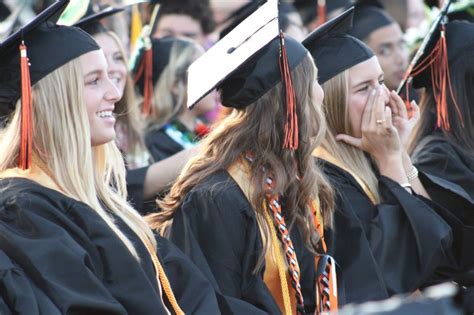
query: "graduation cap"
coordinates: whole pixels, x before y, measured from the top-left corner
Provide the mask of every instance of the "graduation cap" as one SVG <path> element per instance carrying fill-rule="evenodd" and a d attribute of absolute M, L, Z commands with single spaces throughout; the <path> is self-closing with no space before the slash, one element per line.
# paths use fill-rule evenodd
<path fill-rule="evenodd" d="M 222 104 L 228 107 L 243 108 L 253 103 L 280 82 L 284 85 L 287 116 L 287 121 L 285 125 L 285 137 L 283 148 L 296 149 L 298 144 L 297 139 L 297 121 L 294 109 L 295 99 L 290 72 L 308 55 L 308 51 L 298 42 L 289 37 L 285 38 L 279 28 L 278 17 L 278 0 L 269 0 L 255 11 L 193 63 L 188 70 L 188 95 L 187 104 L 190 109 L 201 99 L 217 87 L 220 91 Z"/>
<path fill-rule="evenodd" d="M 219 39 L 222 39 L 224 37 L 244 20 L 259 8 L 263 4 L 267 1 L 265 0 L 255 0 L 249 2 L 232 13 L 230 15 L 223 23 L 230 22 L 219 34 Z"/>
<path fill-rule="evenodd" d="M 24 169 L 29 168 L 31 161 L 31 139 L 32 113 L 31 86 L 53 71 L 70 61 L 88 52 L 101 49 L 88 34 L 77 28 L 57 25 L 56 23 L 69 1 L 63 0 L 56 2 L 0 44 L 0 106 L 9 110 L 14 111 L 17 100 L 21 98 L 21 116 L 22 124 L 20 157 L 19 166 Z"/>
<path fill-rule="evenodd" d="M 421 88 L 426 87 L 432 89 L 437 107 L 437 118 L 436 127 L 449 131 L 450 127 L 448 116 L 448 99 L 451 99 L 462 124 L 463 124 L 463 119 L 456 101 L 455 95 L 453 94 L 450 76 L 449 64 L 454 62 L 461 54 L 471 52 L 474 47 L 474 29 L 472 24 L 467 22 L 457 22 L 445 23 L 445 17 L 453 0 L 447 0 L 436 19 L 433 22 L 428 33 L 417 52 L 410 63 L 404 78 L 397 89 L 397 93 L 400 93 L 405 86 L 412 83 L 414 88 Z M 408 94 L 409 88 L 405 88 Z M 406 98 L 408 104 L 409 95 Z"/>
<path fill-rule="evenodd" d="M 152 64 L 152 82 L 153 86 L 155 86 L 164 70 L 168 64 L 171 57 L 171 52 L 173 47 L 175 43 L 183 41 L 189 42 L 186 40 L 168 36 L 163 38 L 157 39 L 151 39 L 153 61 Z M 133 76 L 135 80 L 136 85 L 141 94 L 144 95 L 145 85 L 145 72 L 143 68 L 144 64 L 143 60 L 146 56 L 144 46 L 139 51 L 135 61 L 132 71 Z"/>
<path fill-rule="evenodd" d="M 354 8 L 350 8 L 338 16 L 320 26 L 307 36 L 302 43 L 309 51 L 314 59 L 318 69 L 318 80 L 321 85 L 338 74 L 360 63 L 373 57 L 375 55 L 370 48 L 358 39 L 346 33 L 351 28 L 354 11 Z"/>
<path fill-rule="evenodd" d="M 360 0 L 355 3 L 355 9 L 353 21 L 353 28 L 349 32 L 349 34 L 361 40 L 365 40 L 371 33 L 378 29 L 397 22 L 384 10 L 383 5 L 379 1 L 375 0 Z"/>

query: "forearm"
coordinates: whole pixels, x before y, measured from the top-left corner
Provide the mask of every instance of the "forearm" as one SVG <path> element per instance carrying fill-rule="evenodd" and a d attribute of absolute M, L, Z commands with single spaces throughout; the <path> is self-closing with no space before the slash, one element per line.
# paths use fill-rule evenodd
<path fill-rule="evenodd" d="M 159 193 L 171 186 L 180 173 L 182 169 L 189 159 L 196 154 L 198 147 L 182 151 L 168 158 L 151 165 L 146 173 L 143 190 L 144 200 L 148 200 L 154 198 Z"/>
<path fill-rule="evenodd" d="M 403 164 L 402 158 L 398 156 L 385 156 L 374 159 L 378 167 L 380 174 L 391 179 L 396 182 L 402 185 L 407 183 L 407 179 Z"/>
<path fill-rule="evenodd" d="M 413 191 L 420 195 L 424 196 L 426 198 L 431 199 L 429 195 L 420 180 L 419 177 L 415 177 L 410 183 L 412 186 Z M 403 162 L 403 166 L 405 171 L 405 174 L 407 174 L 412 170 L 413 166 L 413 165 L 409 156 L 407 152 L 405 151 L 402 155 Z"/>

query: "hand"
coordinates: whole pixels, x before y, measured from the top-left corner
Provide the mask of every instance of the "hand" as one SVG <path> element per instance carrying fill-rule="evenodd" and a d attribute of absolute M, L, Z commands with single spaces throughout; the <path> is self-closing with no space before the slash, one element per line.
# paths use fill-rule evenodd
<path fill-rule="evenodd" d="M 394 91 L 389 92 L 387 88 L 387 92 L 389 96 L 389 105 L 392 111 L 392 120 L 393 124 L 397 130 L 399 135 L 402 146 L 406 149 L 408 148 L 408 143 L 413 130 L 420 117 L 419 107 L 414 100 L 411 103 L 412 110 L 410 119 L 405 104 L 405 103 L 399 95 Z"/>
<path fill-rule="evenodd" d="M 337 135 L 336 139 L 358 148 L 367 152 L 372 156 L 379 167 L 388 161 L 394 159 L 401 160 L 401 144 L 397 129 L 393 126 L 392 119 L 392 111 L 390 106 L 385 106 L 386 100 L 385 92 L 381 89 L 374 89 L 371 93 L 369 97 L 362 116 L 361 128 L 362 138 L 357 138 L 344 134 Z"/>

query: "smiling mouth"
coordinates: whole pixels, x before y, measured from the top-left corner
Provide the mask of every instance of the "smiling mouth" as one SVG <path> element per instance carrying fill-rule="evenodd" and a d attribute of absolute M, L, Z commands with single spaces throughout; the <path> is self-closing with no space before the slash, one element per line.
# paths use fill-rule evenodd
<path fill-rule="evenodd" d="M 111 118 L 115 117 L 113 115 L 113 111 L 109 110 L 104 111 L 96 112 L 96 115 L 101 118 Z"/>

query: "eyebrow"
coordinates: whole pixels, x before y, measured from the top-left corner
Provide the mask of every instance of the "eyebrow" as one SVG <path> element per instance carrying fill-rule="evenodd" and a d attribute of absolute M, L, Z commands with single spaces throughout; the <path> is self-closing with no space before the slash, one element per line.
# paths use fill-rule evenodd
<path fill-rule="evenodd" d="M 86 77 L 96 74 L 98 75 L 99 74 L 103 71 L 101 70 L 93 70 L 88 73 L 83 76 Z"/>
<path fill-rule="evenodd" d="M 367 84 L 371 82 L 371 80 L 366 80 L 361 82 L 360 82 L 353 86 L 352 88 L 354 89 L 362 85 Z M 383 72 L 379 75 L 378 80 L 380 80 L 384 78 L 384 74 Z"/>

